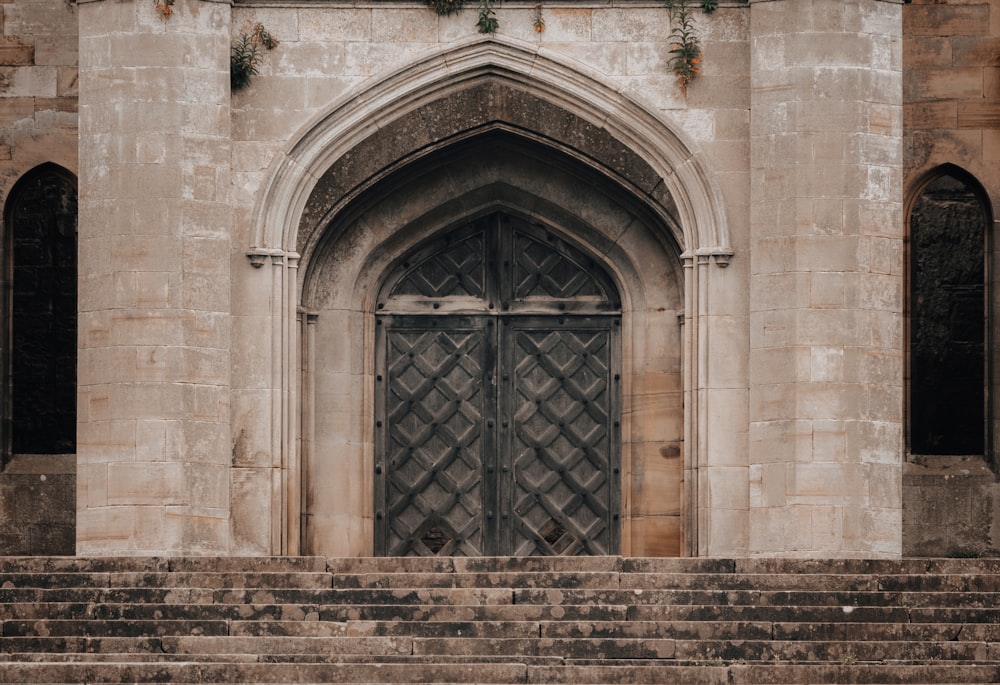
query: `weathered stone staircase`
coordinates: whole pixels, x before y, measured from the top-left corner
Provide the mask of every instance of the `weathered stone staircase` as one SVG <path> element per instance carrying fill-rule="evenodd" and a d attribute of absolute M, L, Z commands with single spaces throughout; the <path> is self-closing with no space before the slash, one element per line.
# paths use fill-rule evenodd
<path fill-rule="evenodd" d="M 327 559 L 305 558 L 0 558 L 0 683 L 215 682 L 265 683 L 657 683 L 711 685 L 802 683 L 1000 683 L 1000 560 L 838 560 L 834 561 L 592 558 L 462 559 Z"/>

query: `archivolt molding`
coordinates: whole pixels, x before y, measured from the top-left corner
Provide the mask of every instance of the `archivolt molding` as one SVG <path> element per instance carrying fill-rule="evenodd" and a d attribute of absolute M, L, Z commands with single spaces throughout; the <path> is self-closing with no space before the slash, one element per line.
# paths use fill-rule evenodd
<path fill-rule="evenodd" d="M 281 485 L 275 492 L 271 510 L 283 512 L 274 522 L 273 552 L 291 554 L 299 552 L 301 464 L 309 462 L 312 439 L 307 400 L 300 405 L 299 385 L 310 394 L 308 368 L 310 326 L 296 318 L 303 297 L 299 263 L 309 271 L 317 237 L 336 214 L 385 177 L 456 142 L 499 127 L 575 158 L 659 215 L 656 223 L 673 231 L 683 265 L 683 331 L 685 550 L 692 555 L 706 547 L 699 540 L 698 472 L 707 464 L 706 423 L 713 413 L 716 391 L 707 386 L 712 305 L 707 298 L 715 266 L 725 266 L 732 254 L 722 195 L 697 147 L 656 111 L 630 98 L 601 75 L 537 45 L 496 37 L 458 43 L 381 79 L 363 83 L 327 113 L 314 119 L 274 163 L 254 211 L 254 235 L 247 254 L 254 267 L 272 264 L 270 301 L 276 304 L 269 315 L 272 343 L 272 428 L 275 462 L 281 464 Z M 490 110 L 474 128 L 456 117 L 430 122 L 418 135 L 403 125 L 437 106 L 447 116 L 446 103 L 490 87 L 516 95 L 507 102 L 562 111 L 568 122 L 562 130 L 538 131 L 527 118 L 518 126 Z M 367 150 L 379 158 L 351 164 L 350 158 Z M 343 180 L 336 172 L 349 170 L 358 178 Z M 581 128 L 594 135 L 589 141 Z"/>
<path fill-rule="evenodd" d="M 600 75 L 541 46 L 504 38 L 476 39 L 451 46 L 385 78 L 369 81 L 348 94 L 339 105 L 310 123 L 283 156 L 275 160 L 268 181 L 255 210 L 255 234 L 251 254 L 277 249 L 288 253 L 302 250 L 297 238 L 299 221 L 318 182 L 334 163 L 370 137 L 420 108 L 486 81 L 497 81 L 562 109 L 603 130 L 644 160 L 662 181 L 662 189 L 675 201 L 680 233 L 677 237 L 686 258 L 707 254 L 723 267 L 732 253 L 720 189 L 711 178 L 704 159 L 693 144 L 654 111 L 629 98 Z M 405 149 L 404 156 L 417 151 Z"/>

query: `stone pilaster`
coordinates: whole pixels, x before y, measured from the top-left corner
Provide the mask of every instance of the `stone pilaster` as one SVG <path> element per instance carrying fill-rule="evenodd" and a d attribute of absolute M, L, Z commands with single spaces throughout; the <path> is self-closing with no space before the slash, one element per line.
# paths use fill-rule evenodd
<path fill-rule="evenodd" d="M 902 377 L 902 126 L 901 3 L 882 0 L 751 0 L 751 163 L 750 554 L 792 556 L 895 556 L 901 551 Z"/>
<path fill-rule="evenodd" d="M 161 18 L 151 0 L 80 0 L 80 202 L 79 206 L 80 340 L 78 412 L 78 554 L 219 553 L 228 550 L 230 473 L 230 205 L 230 117 L 228 75 L 230 9 L 229 1 L 177 0 L 170 18 Z"/>

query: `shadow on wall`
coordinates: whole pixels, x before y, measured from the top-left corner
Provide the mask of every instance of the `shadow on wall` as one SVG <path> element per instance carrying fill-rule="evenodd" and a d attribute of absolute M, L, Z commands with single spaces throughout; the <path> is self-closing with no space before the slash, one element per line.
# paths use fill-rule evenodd
<path fill-rule="evenodd" d="M 931 557 L 1000 557 L 1000 486 L 993 472 L 981 457 L 924 457 L 915 457 L 904 465 L 903 488 L 903 555 Z"/>
<path fill-rule="evenodd" d="M 32 455 L 15 455 L 0 475 L 0 555 L 71 555 L 75 554 L 76 480 L 75 473 L 76 455 Z"/>

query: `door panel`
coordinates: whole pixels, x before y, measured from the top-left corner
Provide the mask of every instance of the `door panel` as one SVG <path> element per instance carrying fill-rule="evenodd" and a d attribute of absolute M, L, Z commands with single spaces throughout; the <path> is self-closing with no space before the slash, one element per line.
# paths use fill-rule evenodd
<path fill-rule="evenodd" d="M 376 474 L 380 481 L 376 504 L 376 553 L 395 556 L 416 555 L 480 555 L 492 552 L 486 545 L 491 538 L 484 530 L 484 479 L 487 455 L 494 454 L 492 430 L 486 430 L 486 417 L 494 415 L 492 393 L 484 391 L 490 386 L 494 355 L 488 330 L 493 322 L 453 317 L 427 320 L 416 317 L 387 319 L 382 322 L 385 336 L 382 383 L 386 384 L 376 415 L 378 429 Z"/>
<path fill-rule="evenodd" d="M 507 323 L 502 346 L 508 369 L 513 369 L 501 406 L 508 406 L 512 422 L 507 439 L 511 462 L 510 496 L 512 525 L 509 530 L 512 555 L 556 554 L 609 554 L 617 550 L 618 457 L 617 452 L 617 396 L 611 371 L 614 365 L 611 320 L 582 320 L 541 318 Z"/>

